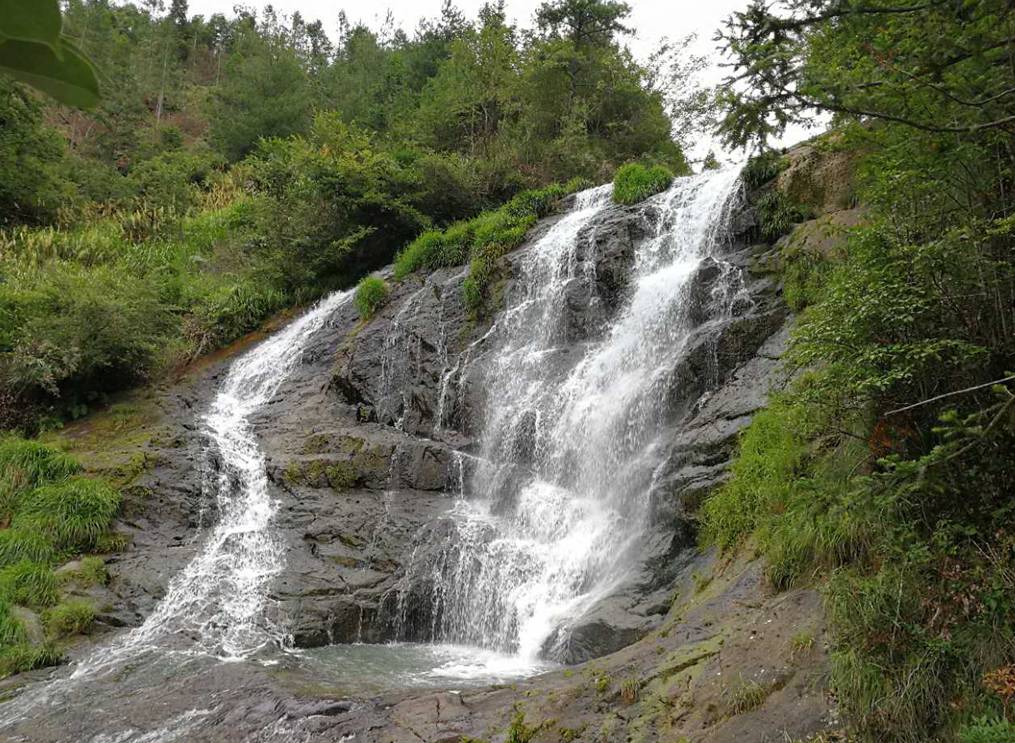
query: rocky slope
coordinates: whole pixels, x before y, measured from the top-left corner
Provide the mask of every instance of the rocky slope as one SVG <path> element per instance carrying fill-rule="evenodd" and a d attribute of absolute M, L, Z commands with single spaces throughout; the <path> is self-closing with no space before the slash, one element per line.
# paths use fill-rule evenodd
<path fill-rule="evenodd" d="M 703 264 L 694 281 L 696 327 L 666 405 L 668 453 L 652 487 L 652 522 L 634 575 L 575 624 L 562 661 L 585 664 L 495 690 L 344 700 L 297 674 L 274 678 L 252 696 L 273 700 L 261 716 L 249 707 L 243 726 L 255 730 L 279 709 L 325 740 L 449 740 L 504 737 L 520 707 L 534 740 L 762 740 L 815 734 L 835 720 L 823 687 L 823 626 L 817 596 L 808 590 L 770 596 L 756 562 L 719 563 L 695 547 L 695 512 L 704 495 L 724 479 L 737 436 L 772 389 L 786 382 L 779 363 L 791 319 L 771 267 L 772 247 L 755 243 L 754 210 L 746 205 L 737 212 L 731 242 L 722 259 L 741 270 L 741 289 L 729 315 L 715 318 L 706 309 L 724 267 L 714 260 Z M 304 359 L 255 421 L 281 508 L 275 525 L 285 545 L 286 568 L 272 589 L 273 604 L 297 646 L 428 638 L 432 586 L 407 569 L 439 547 L 483 422 L 485 369 L 493 353 L 495 312 L 487 320 L 470 318 L 462 302 L 463 269 L 446 269 L 393 284 L 390 300 L 372 321 L 360 322 L 351 303 L 340 309 L 314 340 Z M 108 626 L 135 625 L 148 613 L 174 572 L 192 555 L 202 526 L 214 518 L 213 507 L 203 495 L 202 480 L 214 472 L 197 421 L 229 359 L 210 360 L 175 386 L 129 401 L 120 425 L 102 418 L 69 429 L 63 437 L 90 467 L 129 482 L 121 527 L 133 548 L 110 558 L 111 583 L 94 595 Z M 657 214 L 642 206 L 606 208 L 588 227 L 578 259 L 590 270 L 576 272 L 568 291 L 567 333 L 573 357 L 601 335 L 624 301 L 635 244 L 651 234 Z M 510 292 L 514 264 L 553 219 L 540 223 L 527 243 L 507 257 L 501 292 Z"/>

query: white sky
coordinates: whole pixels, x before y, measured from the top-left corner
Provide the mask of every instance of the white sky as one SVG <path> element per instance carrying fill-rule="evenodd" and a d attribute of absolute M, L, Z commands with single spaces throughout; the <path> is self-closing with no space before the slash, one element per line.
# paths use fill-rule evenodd
<path fill-rule="evenodd" d="M 730 13 L 747 5 L 747 0 L 627 0 L 633 11 L 628 23 L 635 31 L 626 41 L 636 56 L 644 61 L 664 38 L 679 39 L 693 33 L 698 36 L 692 52 L 717 60 L 704 76 L 705 83 L 717 84 L 725 74 L 718 66 L 718 52 L 712 37 Z M 379 28 L 390 9 L 398 26 L 411 34 L 420 19 L 439 16 L 443 0 L 376 0 L 372 3 L 320 0 L 273 0 L 272 5 L 279 14 L 288 15 L 298 10 L 307 22 L 321 20 L 327 33 L 334 39 L 337 35 L 337 17 L 343 9 L 351 22 L 361 21 L 374 28 Z M 233 7 L 238 4 L 260 8 L 269 3 L 263 0 L 189 0 L 189 13 L 208 16 L 214 13 L 233 15 Z M 523 27 L 532 27 L 535 10 L 542 0 L 505 0 L 508 18 Z M 471 18 L 475 18 L 485 0 L 454 0 L 456 6 Z M 817 132 L 798 128 L 788 132 L 781 144 L 788 145 L 806 138 Z M 701 158 L 712 147 L 718 148 L 715 142 L 703 141 L 692 148 L 691 156 Z"/>

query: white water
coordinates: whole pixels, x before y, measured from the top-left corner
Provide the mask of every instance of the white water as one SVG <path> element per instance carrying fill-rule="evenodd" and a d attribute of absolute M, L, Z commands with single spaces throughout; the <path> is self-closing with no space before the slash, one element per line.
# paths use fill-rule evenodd
<path fill-rule="evenodd" d="M 673 376 L 691 330 L 689 289 L 697 268 L 719 247 L 738 188 L 738 168 L 681 179 L 653 201 L 660 214 L 656 235 L 637 246 L 627 302 L 601 341 L 591 346 L 566 374 L 553 378 L 554 364 L 566 364 L 568 291 L 575 278 L 594 269 L 592 260 L 580 260 L 590 224 L 609 202 L 609 186 L 580 193 L 575 209 L 552 228 L 526 256 L 506 313 L 497 325 L 498 347 L 485 387 L 490 391 L 478 464 L 457 507 L 457 538 L 448 544 L 438 565 L 426 567 L 435 585 L 435 614 L 441 618 L 435 638 L 507 651 L 531 662 L 548 653 L 553 658 L 566 640 L 568 623 L 609 592 L 632 566 L 631 553 L 645 529 L 652 474 L 661 461 L 660 435 Z M 710 312 L 720 315 L 736 293 L 735 271 L 725 271 Z"/>

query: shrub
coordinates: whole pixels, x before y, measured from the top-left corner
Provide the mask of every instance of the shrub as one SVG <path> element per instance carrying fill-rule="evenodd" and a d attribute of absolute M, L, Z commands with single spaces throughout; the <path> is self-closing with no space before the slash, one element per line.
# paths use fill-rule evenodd
<path fill-rule="evenodd" d="M 61 399 L 66 407 L 94 397 L 97 392 L 116 390 L 144 379 L 160 365 L 167 344 L 176 325 L 171 307 L 163 301 L 157 283 L 139 280 L 120 266 L 83 267 L 56 261 L 39 270 L 21 272 L 0 286 L 0 342 L 11 350 L 0 363 L 0 382 L 12 395 L 29 400 L 33 398 Z"/>
<path fill-rule="evenodd" d="M 673 175 L 665 166 L 657 165 L 647 167 L 639 163 L 629 163 L 619 168 L 615 174 L 613 186 L 613 198 L 616 203 L 627 205 L 635 204 L 667 189 L 673 181 Z"/>
<path fill-rule="evenodd" d="M 354 297 L 355 306 L 361 318 L 370 319 L 387 301 L 390 290 L 386 282 L 378 276 L 367 276 L 362 279 L 356 289 Z"/>
<path fill-rule="evenodd" d="M 75 551 L 88 549 L 95 545 L 97 539 L 107 530 L 119 507 L 120 501 L 119 493 L 103 481 L 81 477 L 74 477 L 65 481 L 40 487 L 24 498 L 22 506 L 16 514 L 12 524 L 16 528 L 36 531 L 51 538 L 58 549 Z"/>
<path fill-rule="evenodd" d="M 54 607 L 47 612 L 45 617 L 47 630 L 53 638 L 58 639 L 84 633 L 93 623 L 95 616 L 95 612 L 93 608 L 86 600 L 69 600 Z"/>
<path fill-rule="evenodd" d="M 0 570 L 0 598 L 14 604 L 32 607 L 42 607 L 51 606 L 58 601 L 58 587 L 56 578 L 49 565 L 28 561 L 23 561 L 6 567 Z"/>

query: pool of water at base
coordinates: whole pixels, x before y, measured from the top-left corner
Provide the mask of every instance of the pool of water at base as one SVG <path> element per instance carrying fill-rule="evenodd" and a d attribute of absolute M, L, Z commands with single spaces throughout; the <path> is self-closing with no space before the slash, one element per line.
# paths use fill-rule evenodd
<path fill-rule="evenodd" d="M 556 669 L 559 665 L 545 661 L 535 661 L 480 648 L 447 644 L 390 643 L 386 644 L 356 644 L 334 645 L 298 651 L 301 669 L 325 684 L 330 683 L 353 690 L 369 692 L 438 688 L 450 690 L 507 683 Z"/>

